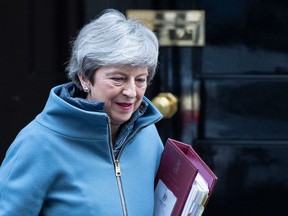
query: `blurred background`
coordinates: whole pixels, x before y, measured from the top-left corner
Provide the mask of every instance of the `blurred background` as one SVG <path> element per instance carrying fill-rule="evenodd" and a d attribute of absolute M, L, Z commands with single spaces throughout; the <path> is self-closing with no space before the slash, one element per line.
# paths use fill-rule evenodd
<path fill-rule="evenodd" d="M 18 132 L 42 110 L 53 86 L 66 82 L 65 65 L 70 56 L 70 42 L 85 23 L 94 18 L 105 8 L 115 8 L 126 14 L 131 10 L 176 11 L 180 13 L 190 10 L 204 11 L 204 25 L 199 22 L 193 22 L 191 29 L 185 27 L 185 16 L 180 15 L 181 21 L 175 21 L 173 29 L 167 27 L 169 16 L 153 17 L 164 21 L 161 25 L 155 27 L 159 37 L 169 38 L 160 48 L 159 65 L 157 74 L 146 96 L 154 101 L 165 115 L 164 119 L 157 124 L 163 143 L 169 137 L 191 144 L 219 178 L 218 183 L 203 215 L 211 215 L 287 215 L 288 211 L 286 200 L 288 189 L 288 36 L 288 1 L 282 0 L 218 0 L 108 0 L 104 1 L 86 0 L 12 0 L 1 2 L 0 13 L 0 68 L 1 103 L 0 110 L 0 162 L 4 159 L 6 151 Z M 201 40 L 205 41 L 201 44 L 196 44 Z M 204 32 L 200 31 L 203 26 Z"/>

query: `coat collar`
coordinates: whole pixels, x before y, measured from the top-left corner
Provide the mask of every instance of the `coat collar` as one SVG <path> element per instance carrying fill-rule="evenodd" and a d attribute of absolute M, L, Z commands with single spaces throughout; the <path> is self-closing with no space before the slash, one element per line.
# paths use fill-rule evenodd
<path fill-rule="evenodd" d="M 108 123 L 109 116 L 103 111 L 104 103 L 102 102 L 89 102 L 79 96 L 79 92 L 74 88 L 72 82 L 55 87 L 51 89 L 49 97 L 44 109 L 36 118 L 39 123 L 57 132 L 67 136 L 76 138 L 97 139 L 101 136 L 106 136 L 109 134 Z M 145 97 L 143 99 L 143 104 L 145 104 L 145 111 L 135 122 L 133 131 L 143 127 L 150 125 L 160 120 L 162 116 L 155 106 Z M 68 97 L 71 93 L 78 97 Z"/>

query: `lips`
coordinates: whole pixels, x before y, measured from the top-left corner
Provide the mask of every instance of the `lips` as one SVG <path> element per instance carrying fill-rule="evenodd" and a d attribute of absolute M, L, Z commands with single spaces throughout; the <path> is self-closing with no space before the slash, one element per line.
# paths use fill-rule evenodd
<path fill-rule="evenodd" d="M 122 106 L 127 107 L 133 105 L 130 103 L 116 103 L 120 106 Z"/>
<path fill-rule="evenodd" d="M 124 110 L 128 110 L 132 108 L 133 103 L 117 103 L 117 104 L 120 108 Z"/>

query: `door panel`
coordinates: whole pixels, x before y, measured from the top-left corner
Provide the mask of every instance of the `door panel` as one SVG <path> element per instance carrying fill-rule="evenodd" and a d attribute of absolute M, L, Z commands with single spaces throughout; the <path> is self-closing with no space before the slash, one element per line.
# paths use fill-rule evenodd
<path fill-rule="evenodd" d="M 203 87 L 201 92 L 202 102 L 202 106 L 201 110 L 202 118 L 200 123 L 201 139 L 225 139 L 254 140 L 288 140 L 288 114 L 287 110 L 288 106 L 288 84 L 286 79 L 226 79 L 224 80 L 207 80 L 203 81 Z"/>
<path fill-rule="evenodd" d="M 246 216 L 263 215 L 267 216 L 274 215 L 282 215 L 288 212 L 288 207 L 285 200 L 288 193 L 288 156 L 288 149 L 286 146 L 288 142 L 277 145 L 271 141 L 270 144 L 264 143 L 256 143 L 244 141 L 240 142 L 203 141 L 198 143 L 195 148 L 205 161 L 209 161 L 209 165 L 219 178 L 213 195 L 210 200 L 204 215 L 221 215 Z"/>

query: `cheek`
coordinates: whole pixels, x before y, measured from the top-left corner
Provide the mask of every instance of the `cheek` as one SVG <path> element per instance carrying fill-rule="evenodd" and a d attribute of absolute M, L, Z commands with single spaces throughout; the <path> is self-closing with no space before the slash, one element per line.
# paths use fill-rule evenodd
<path fill-rule="evenodd" d="M 94 94 L 97 95 L 102 95 L 100 96 L 106 98 L 110 93 L 111 92 L 113 91 L 113 85 L 111 85 L 111 83 L 105 80 L 104 80 L 101 82 L 95 83 L 94 86 Z"/>
<path fill-rule="evenodd" d="M 146 88 L 142 89 L 139 89 L 137 92 L 137 101 L 136 103 L 137 105 L 136 104 L 137 108 L 141 105 L 141 103 L 146 91 Z"/>
<path fill-rule="evenodd" d="M 140 88 L 138 91 L 137 95 L 142 98 L 144 95 L 146 91 L 147 87 L 142 87 L 144 88 Z"/>
<path fill-rule="evenodd" d="M 147 88 L 147 84 L 146 84 L 142 86 L 138 86 L 138 88 L 137 88 L 139 93 L 142 92 L 140 93 L 145 94 Z"/>
<path fill-rule="evenodd" d="M 90 95 L 92 100 L 99 100 L 105 102 L 106 102 L 109 97 L 109 90 L 102 88 L 101 89 L 99 85 L 97 88 L 95 88 L 91 89 Z"/>
<path fill-rule="evenodd" d="M 104 91 L 107 90 L 115 88 L 113 87 L 115 86 L 111 83 L 112 82 L 106 79 L 103 79 L 100 83 L 99 81 L 99 85 L 100 85 L 102 90 Z"/>

